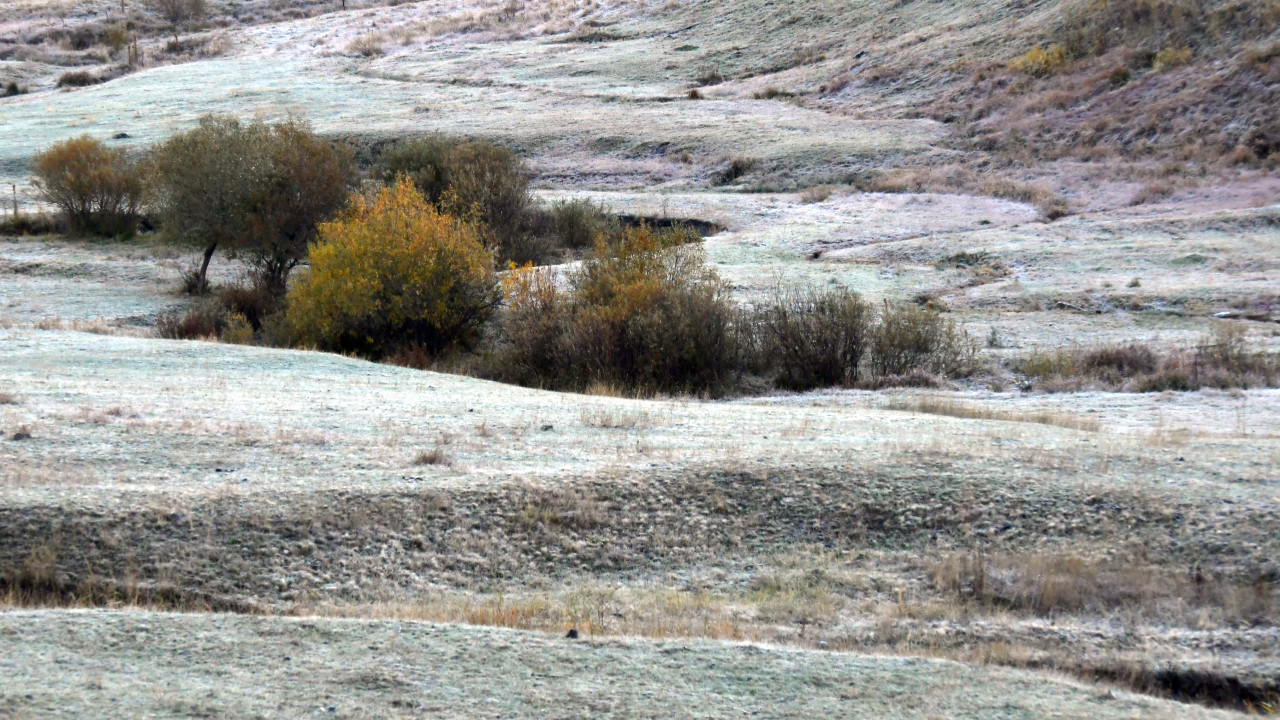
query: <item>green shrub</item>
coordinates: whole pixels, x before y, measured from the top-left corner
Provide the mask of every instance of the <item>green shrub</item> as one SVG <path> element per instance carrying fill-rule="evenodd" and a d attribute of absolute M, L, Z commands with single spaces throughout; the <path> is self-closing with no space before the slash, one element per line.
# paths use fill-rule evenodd
<path fill-rule="evenodd" d="M 467 217 L 476 212 L 493 234 L 499 259 L 519 263 L 534 261 L 539 258 L 521 256 L 519 243 L 527 233 L 527 215 L 531 202 L 529 190 L 530 172 L 522 159 L 512 151 L 489 143 L 465 142 L 452 149 L 448 156 L 445 175 L 448 187 L 442 206 L 445 211 L 458 217 Z"/>
<path fill-rule="evenodd" d="M 922 369 L 944 375 L 952 375 L 962 370 L 973 353 L 972 343 L 966 334 L 951 321 L 935 310 L 908 303 L 890 303 L 886 300 L 870 338 L 869 351 L 870 366 L 875 377 L 904 376 L 915 370 Z"/>
<path fill-rule="evenodd" d="M 43 199 L 61 209 L 72 232 L 104 236 L 130 235 L 137 229 L 143 193 L 142 176 L 138 166 L 120 151 L 108 148 L 88 135 L 58 143 L 33 158 L 32 167 L 35 176 L 33 182 Z"/>
<path fill-rule="evenodd" d="M 262 181 L 247 198 L 247 236 L 239 241 L 254 272 L 257 283 L 272 295 L 283 296 L 287 287 L 287 279 L 292 270 L 307 257 L 309 245 L 315 240 L 317 225 L 331 217 L 346 200 L 358 177 L 351 148 L 317 137 L 306 122 L 290 119 L 270 126 L 266 147 L 268 168 Z"/>
<path fill-rule="evenodd" d="M 369 199 L 353 196 L 350 207 L 337 220 L 319 226 L 319 240 L 311 254 L 311 270 L 288 293 L 288 320 L 299 342 L 329 350 L 356 353 L 377 359 L 414 346 L 432 355 L 474 345 L 500 298 L 490 253 L 484 247 L 478 227 L 444 214 L 428 203 L 406 178 Z"/>
<path fill-rule="evenodd" d="M 776 382 L 779 387 L 794 390 L 806 390 L 820 387 L 853 385 L 859 379 L 859 368 L 866 346 L 874 313 L 857 293 L 844 289 L 821 291 L 778 292 L 771 303 L 759 314 L 757 321 L 763 337 L 759 349 L 777 373 Z"/>

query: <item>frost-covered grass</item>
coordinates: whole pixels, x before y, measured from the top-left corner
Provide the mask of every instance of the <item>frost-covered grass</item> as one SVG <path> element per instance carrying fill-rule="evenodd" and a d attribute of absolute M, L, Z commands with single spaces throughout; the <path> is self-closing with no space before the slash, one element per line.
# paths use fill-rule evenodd
<path fill-rule="evenodd" d="M 573 641 L 549 635 L 409 622 L 381 622 L 113 612 L 18 612 L 0 615 L 0 631 L 10 651 L 0 656 L 9 705 L 20 716 L 67 712 L 110 718 L 187 716 L 320 715 L 343 718 L 439 717 L 636 718 L 726 718 L 754 712 L 773 718 L 854 717 L 907 718 L 1098 718 L 1227 718 L 1232 714 L 1098 689 L 1046 675 L 994 668 L 975 668 L 947 661 L 850 655 L 701 642 Z"/>

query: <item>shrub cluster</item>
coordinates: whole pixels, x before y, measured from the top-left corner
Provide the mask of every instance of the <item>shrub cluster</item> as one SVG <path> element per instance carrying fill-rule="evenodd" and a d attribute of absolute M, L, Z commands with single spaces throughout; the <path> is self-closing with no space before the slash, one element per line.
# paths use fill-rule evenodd
<path fill-rule="evenodd" d="M 738 348 L 735 335 L 738 316 L 722 280 L 703 261 L 700 248 L 687 246 L 691 232 L 640 227 L 624 229 L 611 238 L 597 238 L 594 255 L 568 274 L 562 290 L 554 271 L 527 266 L 509 273 L 504 282 L 507 306 L 500 322 L 506 341 L 497 354 L 494 370 L 503 379 L 529 385 L 579 390 L 598 384 L 625 387 L 641 392 L 715 392 L 728 386 L 738 365 Z"/>
<path fill-rule="evenodd" d="M 1050 392 L 1074 391 L 1091 388 L 1137 392 L 1191 391 L 1207 388 L 1225 389 L 1275 386 L 1280 380 L 1280 362 L 1274 356 L 1249 346 L 1242 327 L 1233 323 L 1223 322 L 1216 325 L 1194 347 L 1162 351 L 1143 344 L 1087 349 L 1060 350 L 1034 354 L 1020 360 L 1015 367 L 1035 388 Z"/>
<path fill-rule="evenodd" d="M 43 199 L 61 209 L 71 232 L 105 236 L 129 235 L 134 232 L 139 221 L 144 189 L 142 175 L 137 164 L 120 151 L 108 148 L 88 135 L 58 143 L 33 158 L 33 182 Z"/>
<path fill-rule="evenodd" d="M 486 142 L 464 140 L 442 136 L 431 137 L 398 143 L 382 153 L 375 167 L 375 176 L 385 183 L 391 183 L 401 174 L 408 176 L 427 199 L 445 213 L 482 222 L 500 262 L 540 262 L 545 259 L 550 246 L 539 237 L 538 226 L 545 224 L 535 211 L 529 188 L 531 175 L 525 162 L 514 151 Z"/>
<path fill-rule="evenodd" d="M 613 227 L 604 208 L 588 200 L 560 201 L 548 209 L 537 206 L 530 193 L 531 172 L 519 155 L 509 149 L 486 142 L 436 135 L 424 138 L 400 142 L 384 150 L 376 160 L 373 176 L 385 184 L 392 184 L 401 174 L 410 178 L 424 197 L 441 211 L 452 216 L 477 221 L 483 225 L 487 243 L 493 250 L 499 264 L 543 264 L 563 255 L 565 251 L 577 251 L 590 248 L 597 235 Z"/>
<path fill-rule="evenodd" d="M 290 119 L 275 125 L 206 115 L 195 129 L 169 139 L 152 152 L 148 165 L 151 199 L 167 233 L 204 244 L 204 261 L 183 280 L 188 290 L 203 294 L 210 257 L 221 246 L 249 260 L 249 277 L 157 322 L 162 337 L 295 344 L 424 366 L 455 352 L 481 351 L 466 361 L 488 375 L 529 385 L 576 390 L 605 385 L 634 393 L 725 393 L 749 384 L 803 390 L 828 386 L 926 384 L 963 369 L 972 349 L 966 335 L 931 308 L 887 303 L 876 309 L 848 290 L 781 292 L 761 307 L 747 308 L 733 302 L 727 284 L 704 262 L 698 230 L 677 223 L 659 226 L 611 215 L 591 200 L 565 200 L 541 209 L 530 200 L 528 169 L 514 152 L 489 144 L 437 137 L 396 145 L 380 155 L 374 174 L 389 183 L 372 195 L 350 194 L 356 175 L 352 150 L 317 138 L 305 123 Z M 143 188 L 136 163 L 86 137 L 58 145 L 36 159 L 39 186 L 78 230 L 115 232 L 136 225 Z M 581 262 L 565 272 L 535 268 L 533 261 L 562 250 L 580 253 Z M 311 270 L 289 287 L 289 275 L 306 260 Z M 752 161 L 739 159 L 729 169 L 734 176 L 747 172 Z M 511 268 L 499 284 L 495 260 Z"/>
<path fill-rule="evenodd" d="M 733 303 L 725 283 L 705 263 L 699 246 L 689 244 L 689 231 L 658 230 L 641 225 L 598 239 L 593 257 L 560 278 L 553 270 L 527 267 L 512 271 L 504 279 L 506 306 L 499 320 L 501 338 L 488 369 L 495 377 L 514 383 L 578 391 L 594 386 L 610 386 L 638 393 L 668 392 L 723 393 L 742 386 L 749 375 L 784 389 L 799 390 L 860 384 L 865 377 L 873 385 L 932 384 L 936 374 L 954 374 L 965 370 L 975 350 L 965 334 L 938 312 L 908 304 L 886 304 L 878 311 L 849 290 L 777 292 L 764 306 L 748 310 Z"/>
<path fill-rule="evenodd" d="M 870 339 L 872 308 L 854 292 L 834 289 L 825 291 L 778 292 L 772 303 L 759 313 L 760 345 L 762 357 L 769 358 L 776 373 L 776 384 L 785 389 L 804 390 L 826 386 L 852 385 L 859 380 L 859 370 Z"/>
<path fill-rule="evenodd" d="M 56 86 L 60 88 L 65 87 L 86 87 L 100 83 L 101 79 L 91 73 L 84 71 L 69 71 L 60 75 L 57 81 Z"/>

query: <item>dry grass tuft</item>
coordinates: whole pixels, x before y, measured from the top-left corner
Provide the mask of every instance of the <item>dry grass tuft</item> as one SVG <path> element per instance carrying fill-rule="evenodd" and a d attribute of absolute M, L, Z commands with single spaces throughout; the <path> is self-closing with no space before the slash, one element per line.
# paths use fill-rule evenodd
<path fill-rule="evenodd" d="M 539 529 L 562 528 L 572 530 L 586 530 L 605 524 L 606 510 L 595 498 L 576 489 L 556 488 L 552 489 L 530 489 L 529 498 L 517 518 L 519 525 L 528 530 Z"/>
<path fill-rule="evenodd" d="M 802 203 L 809 204 L 814 204 L 823 202 L 831 198 L 834 191 L 832 187 L 828 185 L 820 185 L 807 188 L 801 193 L 800 199 Z"/>
<path fill-rule="evenodd" d="M 384 44 L 386 39 L 381 33 L 373 33 L 360 36 L 349 43 L 346 49 L 347 53 L 364 57 L 369 58 L 379 57 L 385 54 Z"/>
<path fill-rule="evenodd" d="M 1045 411 L 1026 413 L 1004 410 L 998 410 L 937 396 L 894 399 L 885 405 L 885 409 L 913 412 L 968 419 L 989 420 L 1039 424 L 1091 432 L 1097 432 L 1102 428 L 1097 421 L 1062 411 Z"/>
<path fill-rule="evenodd" d="M 589 406 L 582 408 L 580 415 L 581 422 L 584 426 L 604 429 L 618 429 L 631 430 L 650 427 L 653 423 L 650 414 L 642 410 L 632 410 L 602 406 Z"/>
<path fill-rule="evenodd" d="M 414 457 L 413 464 L 417 466 L 452 466 L 453 462 L 452 456 L 448 455 L 441 447 L 437 446 L 429 450 L 422 451 Z"/>
<path fill-rule="evenodd" d="M 1222 623 L 1271 623 L 1280 615 L 1272 578 L 1262 574 L 1243 582 L 1234 582 L 1194 567 L 1182 573 L 1129 560 L 1095 560 L 1072 554 L 1008 554 L 956 553 L 928 567 L 930 580 L 934 587 L 980 605 L 1018 610 L 1046 616 L 1064 613 L 1104 614 L 1119 610 L 1136 610 L 1151 618 L 1159 617 L 1183 619 L 1205 609 L 1217 613 Z"/>

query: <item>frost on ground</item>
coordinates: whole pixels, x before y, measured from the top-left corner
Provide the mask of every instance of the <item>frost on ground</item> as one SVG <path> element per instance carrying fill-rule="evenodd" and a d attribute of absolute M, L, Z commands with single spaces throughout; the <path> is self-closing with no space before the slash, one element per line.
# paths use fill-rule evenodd
<path fill-rule="evenodd" d="M 700 642 L 651 642 L 631 640 L 570 640 L 546 635 L 409 622 L 379 622 L 111 612 L 45 612 L 0 614 L 0 637 L 11 650 L 0 655 L 0 716 L 15 718 L 92 716 L 106 718 L 179 716 L 393 718 L 405 717 L 676 718 L 725 718 L 753 714 L 775 718 L 843 717 L 1065 719 L 1227 718 L 1235 715 L 1094 688 L 1045 675 L 934 660 L 851 655 Z"/>

